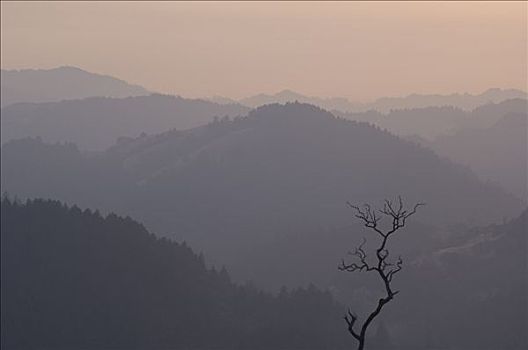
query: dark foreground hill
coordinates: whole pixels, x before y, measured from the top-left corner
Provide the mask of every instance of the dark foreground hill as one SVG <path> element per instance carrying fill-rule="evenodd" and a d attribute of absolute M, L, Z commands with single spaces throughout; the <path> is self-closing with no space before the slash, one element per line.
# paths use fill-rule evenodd
<path fill-rule="evenodd" d="M 154 237 L 141 225 L 131 219 L 111 215 L 104 217 L 97 212 L 66 206 L 56 201 L 33 200 L 22 204 L 3 198 L 1 205 L 1 305 L 2 349 L 323 349 L 344 349 L 352 346 L 341 321 L 342 308 L 334 302 L 330 295 L 312 288 L 283 291 L 276 296 L 263 293 L 250 286 L 239 286 L 232 283 L 227 272 L 207 268 L 202 258 L 185 245 Z"/>
<path fill-rule="evenodd" d="M 444 247 L 412 263 L 407 274 L 399 281 L 400 285 L 409 287 L 396 305 L 391 323 L 397 323 L 404 318 L 410 319 L 409 324 L 414 324 L 414 331 L 420 335 L 427 346 L 421 348 L 470 349 L 526 349 L 528 345 L 526 329 L 528 329 L 528 278 L 528 209 L 519 217 L 502 224 L 470 229 L 463 236 L 461 231 Z"/>
<path fill-rule="evenodd" d="M 160 133 L 173 129 L 186 129 L 206 124 L 212 121 L 214 117 L 234 116 L 246 114 L 249 109 L 239 105 L 222 105 L 202 100 L 187 99 L 176 96 L 156 95 L 117 98 L 95 97 L 86 99 L 44 103 L 22 103 L 8 106 L 2 109 L 1 117 L 2 129 L 2 142 L 25 137 L 39 137 L 48 142 L 72 142 L 78 145 L 82 150 L 102 150 L 116 143 L 119 138 L 136 137 L 143 133 L 150 134 Z"/>
<path fill-rule="evenodd" d="M 151 93 L 140 86 L 131 84 L 113 77 L 89 72 L 75 67 L 65 66 L 51 69 L 1 70 L 1 107 L 11 104 L 25 102 L 49 102 L 98 96 L 113 97 L 123 97 L 147 95 Z"/>
<path fill-rule="evenodd" d="M 437 243 L 437 247 L 416 257 L 404 254 L 403 270 L 392 283 L 400 292 L 395 300 L 383 312 L 382 318 L 395 349 L 413 349 L 507 350 L 521 350 L 527 348 L 528 306 L 527 302 L 528 266 L 528 209 L 518 217 L 505 223 L 473 228 L 452 228 L 449 237 Z M 353 273 L 342 277 L 350 282 L 345 288 L 355 292 L 346 299 L 347 305 L 353 305 L 355 310 L 362 309 L 367 305 L 374 307 L 384 288 L 380 281 L 371 281 L 367 273 Z M 390 251 L 393 256 L 400 252 L 393 248 L 395 242 L 403 240 L 410 231 L 406 230 L 393 238 Z"/>
<path fill-rule="evenodd" d="M 215 262 L 227 265 L 236 278 L 251 279 L 268 286 L 327 281 L 328 270 L 343 253 L 343 244 L 350 244 L 349 235 L 354 219 L 345 201 L 379 203 L 383 198 L 403 195 L 408 202 L 427 202 L 417 219 L 423 224 L 415 235 L 426 242 L 434 232 L 429 227 L 464 222 L 470 224 L 488 223 L 517 215 L 522 207 L 521 201 L 497 188 L 482 183 L 468 170 L 438 157 L 431 151 L 401 139 L 367 124 L 338 119 L 314 106 L 301 104 L 262 106 L 247 117 L 220 121 L 187 131 L 176 131 L 124 141 L 107 151 L 90 155 L 82 153 L 73 145 L 49 145 L 37 140 L 12 141 L 2 147 L 2 189 L 23 197 L 56 198 L 67 202 L 133 216 L 144 222 L 149 229 L 190 242 L 192 246 L 202 250 Z M 301 267 L 309 262 L 321 270 L 317 278 L 300 272 Z M 329 255 L 315 254 L 323 248 Z M 287 264 L 295 269 L 283 269 Z"/>
<path fill-rule="evenodd" d="M 261 292 L 250 285 L 240 286 L 232 283 L 226 271 L 207 268 L 202 257 L 195 254 L 186 244 L 158 238 L 147 232 L 144 227 L 131 219 L 66 206 L 56 201 L 32 200 L 25 203 L 3 199 L 1 205 L 2 349 L 81 349 L 90 348 L 121 349 L 159 349 L 176 348 L 199 349 L 348 349 L 354 345 L 346 333 L 341 317 L 343 308 L 334 302 L 331 296 L 312 287 L 288 291 L 284 289 L 275 296 Z M 526 259 L 527 211 L 518 218 L 503 224 L 461 232 L 432 253 L 407 262 L 396 284 L 401 293 L 383 314 L 383 327 L 376 323 L 368 342 L 375 349 L 453 349 L 522 350 L 527 346 Z M 361 281 L 361 274 L 343 276 L 354 282 L 347 286 L 356 292 L 347 301 L 361 317 L 379 295 L 381 286 Z M 313 265 L 303 265 L 303 271 L 310 275 Z"/>

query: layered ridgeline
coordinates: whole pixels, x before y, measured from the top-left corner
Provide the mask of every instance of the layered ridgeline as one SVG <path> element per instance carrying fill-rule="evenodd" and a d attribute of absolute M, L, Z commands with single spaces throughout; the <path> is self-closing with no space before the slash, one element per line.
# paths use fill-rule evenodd
<path fill-rule="evenodd" d="M 511 113 L 528 115 L 528 103 L 527 99 L 516 98 L 495 103 L 486 103 L 470 111 L 466 111 L 462 109 L 450 105 L 431 107 L 399 109 L 392 110 L 387 113 L 381 113 L 373 110 L 359 113 L 345 113 L 334 111 L 337 116 L 352 120 L 369 122 L 394 133 L 401 136 L 411 136 L 416 135 L 427 140 L 433 140 L 438 137 L 451 134 L 464 129 L 473 128 L 486 128 L 490 127 L 504 116 Z"/>
<path fill-rule="evenodd" d="M 151 93 L 141 86 L 130 84 L 122 80 L 109 76 L 88 72 L 75 67 L 64 66 L 50 69 L 0 70 L 1 107 L 14 103 L 27 102 L 48 102 L 72 99 L 78 99 L 97 96 L 116 97 L 122 97 L 146 95 Z"/>
<path fill-rule="evenodd" d="M 214 117 L 221 118 L 227 115 L 232 117 L 247 113 L 248 108 L 238 105 L 222 105 L 202 100 L 187 99 L 176 96 L 162 95 L 155 95 L 120 98 L 97 97 L 75 100 L 45 103 L 27 103 L 11 105 L 2 109 L 1 118 L 2 142 L 25 137 L 39 137 L 48 142 L 74 142 L 83 150 L 102 150 L 112 145 L 121 137 L 136 137 L 143 133 L 152 134 L 164 132 L 173 129 L 186 129 L 206 124 L 212 121 Z"/>
<path fill-rule="evenodd" d="M 3 198 L 1 205 L 1 263 L 2 283 L 1 340 L 3 349 L 244 349 L 347 349 L 353 344 L 342 324 L 342 308 L 334 302 L 330 294 L 311 287 L 307 289 L 283 290 L 276 296 L 263 293 L 250 286 L 239 286 L 232 283 L 226 270 L 207 269 L 202 258 L 185 245 L 170 240 L 157 238 L 132 219 L 111 215 L 104 217 L 97 212 L 66 206 L 56 201 L 35 200 L 22 204 Z"/>
<path fill-rule="evenodd" d="M 72 144 L 50 145 L 34 139 L 14 141 L 2 146 L 2 189 L 22 197 L 45 197 L 135 216 L 156 232 L 189 241 L 193 246 L 204 251 L 212 261 L 226 264 L 238 280 L 248 278 L 267 286 L 313 282 L 331 284 L 327 266 L 333 267 L 352 243 L 350 224 L 355 222 L 345 201 L 378 203 L 385 198 L 403 194 L 408 202 L 427 202 L 417 219 L 432 226 L 462 222 L 474 224 L 492 222 L 517 215 L 523 206 L 522 202 L 498 188 L 481 183 L 470 171 L 438 157 L 431 151 L 367 124 L 339 119 L 313 105 L 295 104 L 269 105 L 253 111 L 246 117 L 219 121 L 189 131 L 175 131 L 123 141 L 103 153 L 83 154 Z M 415 241 L 427 245 L 433 230 L 416 224 Z M 307 264 L 314 267 L 314 274 L 309 277 L 301 268 Z"/>
<path fill-rule="evenodd" d="M 527 138 L 528 104 L 527 99 L 514 99 L 495 104 L 484 105 L 470 112 L 451 107 L 439 107 L 420 109 L 398 110 L 385 115 L 375 112 L 350 114 L 342 114 L 343 117 L 372 123 L 424 146 L 433 149 L 437 154 L 444 156 L 457 163 L 468 167 L 483 181 L 497 184 L 516 196 L 525 200 L 528 194 L 527 173 L 527 161 L 528 157 Z"/>
<path fill-rule="evenodd" d="M 275 103 L 299 102 L 312 104 L 328 110 L 343 112 L 359 112 L 374 111 L 385 114 L 391 112 L 391 110 L 414 109 L 420 109 L 430 107 L 438 107 L 449 106 L 466 111 L 470 111 L 482 105 L 493 103 L 499 103 L 506 100 L 521 98 L 526 99 L 528 96 L 526 92 L 515 89 L 505 89 L 493 88 L 487 90 L 480 94 L 459 93 L 447 94 L 443 95 L 439 94 L 414 94 L 402 97 L 382 97 L 372 102 L 364 103 L 353 102 L 343 97 L 334 97 L 324 98 L 313 96 L 308 96 L 289 90 L 284 90 L 274 94 L 260 94 L 241 99 L 238 102 L 244 105 L 255 108 L 263 105 Z M 231 103 L 235 102 L 233 99 L 217 97 L 210 98 L 214 101 L 221 103 Z"/>
<path fill-rule="evenodd" d="M 528 113 L 511 113 L 505 115 L 492 126 L 480 128 L 474 127 L 460 130 L 452 135 L 440 136 L 430 143 L 421 139 L 422 143 L 430 147 L 438 153 L 447 157 L 461 164 L 467 165 L 484 180 L 496 182 L 514 194 L 524 199 L 528 199 L 528 182 L 527 178 L 528 164 L 528 139 L 527 135 L 528 125 Z"/>

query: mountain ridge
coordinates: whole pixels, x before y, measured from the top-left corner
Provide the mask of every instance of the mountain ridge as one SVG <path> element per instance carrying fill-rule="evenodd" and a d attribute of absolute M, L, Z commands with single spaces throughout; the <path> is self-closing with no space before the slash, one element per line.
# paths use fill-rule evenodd
<path fill-rule="evenodd" d="M 218 96 L 211 98 L 220 103 L 237 102 L 247 106 L 253 108 L 267 104 L 293 102 L 297 101 L 299 102 L 312 104 L 325 109 L 342 113 L 351 112 L 363 112 L 376 111 L 384 114 L 388 114 L 393 110 L 415 109 L 420 108 L 452 106 L 466 111 L 470 111 L 482 105 L 492 103 L 498 103 L 508 99 L 521 98 L 528 98 L 527 92 L 517 89 L 510 88 L 506 89 L 498 88 L 490 88 L 479 94 L 462 93 L 440 94 L 421 94 L 415 93 L 403 96 L 393 97 L 380 97 L 371 102 L 353 102 L 344 97 L 322 97 L 305 95 L 289 89 L 285 89 L 278 92 L 269 94 L 263 93 L 243 98 L 237 100 Z"/>
<path fill-rule="evenodd" d="M 89 72 L 80 68 L 72 66 L 61 66 L 56 68 L 46 69 L 35 69 L 1 70 L 1 107 L 20 102 L 55 102 L 66 100 L 100 96 L 109 97 L 122 97 L 148 95 L 152 92 L 138 85 L 130 84 L 123 80 L 107 75 Z"/>
<path fill-rule="evenodd" d="M 237 105 L 221 105 L 199 99 L 188 99 L 178 96 L 157 94 L 142 96 L 134 96 L 122 98 L 102 97 L 94 97 L 56 102 L 12 104 L 3 108 L 1 118 L 3 143 L 13 139 L 28 137 L 40 137 L 47 142 L 73 142 L 79 145 L 82 149 L 93 150 L 102 150 L 114 144 L 121 137 L 134 137 L 143 133 L 154 134 L 173 129 L 186 129 L 205 124 L 215 117 L 222 117 L 226 115 L 235 116 L 247 113 L 248 108 Z"/>
<path fill-rule="evenodd" d="M 283 289 L 279 295 L 261 292 L 250 284 L 242 285 L 233 283 L 227 270 L 206 266 L 203 255 L 196 254 L 187 244 L 157 237 L 131 218 L 112 214 L 101 216 L 98 211 L 65 205 L 57 201 L 34 199 L 22 203 L 4 196 L 1 203 L 2 271 L 2 348 L 86 348 L 106 348 L 111 344 L 112 349 L 173 348 L 212 349 L 275 349 L 286 344 L 293 349 L 308 349 L 315 344 L 320 348 L 329 344 L 338 349 L 347 349 L 347 333 L 341 332 L 340 307 L 329 294 L 312 286 L 307 288 Z M 302 313 L 290 311 L 299 308 L 318 314 L 318 318 L 305 323 Z M 290 337 L 292 331 L 303 336 Z"/>
<path fill-rule="evenodd" d="M 350 215 L 345 202 L 377 202 L 387 197 L 404 195 L 409 202 L 428 202 L 419 220 L 440 226 L 462 221 L 471 224 L 494 222 L 515 215 L 523 205 L 522 201 L 506 193 L 502 189 L 483 183 L 468 169 L 441 158 L 432 151 L 369 124 L 342 119 L 311 105 L 293 103 L 284 105 L 269 105 L 254 110 L 245 117 L 218 120 L 201 127 L 184 131 L 175 130 L 158 135 L 125 140 L 106 151 L 88 155 L 78 150 L 44 144 L 34 140 L 13 141 L 2 146 L 2 188 L 23 197 L 49 197 L 137 217 L 153 231 L 171 235 L 172 227 L 181 227 L 180 237 L 207 253 L 213 260 L 227 265 L 237 279 L 260 279 L 259 283 L 275 286 L 270 279 L 270 271 L 274 271 L 273 282 L 303 280 L 302 276 L 287 277 L 279 268 L 280 257 L 266 258 L 261 251 L 253 251 L 259 246 L 272 246 L 276 239 L 295 242 L 291 239 L 302 232 L 319 234 L 332 227 L 345 227 L 350 224 Z M 326 247 L 333 252 L 338 246 Z"/>

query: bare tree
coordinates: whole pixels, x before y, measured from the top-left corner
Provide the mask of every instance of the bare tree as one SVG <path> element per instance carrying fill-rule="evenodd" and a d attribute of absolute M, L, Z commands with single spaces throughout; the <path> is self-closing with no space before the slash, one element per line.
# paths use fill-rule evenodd
<path fill-rule="evenodd" d="M 385 305 L 391 301 L 400 292 L 392 289 L 391 283 L 395 275 L 402 269 L 403 261 L 400 255 L 397 260 L 390 261 L 389 256 L 389 251 L 387 247 L 388 240 L 395 232 L 404 227 L 408 218 L 417 212 L 418 206 L 425 205 L 422 203 L 415 204 L 411 209 L 405 209 L 401 197 L 398 197 L 398 202 L 394 203 L 389 200 L 385 200 L 383 209 L 376 209 L 367 204 L 360 207 L 347 203 L 356 212 L 355 216 L 363 222 L 364 226 L 374 231 L 379 238 L 379 244 L 376 250 L 376 258 L 375 263 L 369 263 L 367 257 L 364 247 L 366 243 L 365 237 L 362 242 L 354 251 L 349 253 L 354 256 L 355 261 L 351 263 L 347 263 L 343 260 L 338 268 L 342 271 L 353 272 L 359 271 L 374 272 L 379 276 L 383 283 L 385 291 L 385 295 L 379 299 L 376 308 L 372 311 L 361 325 L 356 326 L 358 319 L 357 315 L 349 310 L 344 317 L 349 332 L 358 342 L 358 350 L 363 350 L 365 346 L 366 334 L 368 328 L 372 322 L 379 314 Z M 391 226 L 388 230 L 384 230 L 379 227 L 379 223 L 382 217 L 388 217 L 391 221 Z"/>

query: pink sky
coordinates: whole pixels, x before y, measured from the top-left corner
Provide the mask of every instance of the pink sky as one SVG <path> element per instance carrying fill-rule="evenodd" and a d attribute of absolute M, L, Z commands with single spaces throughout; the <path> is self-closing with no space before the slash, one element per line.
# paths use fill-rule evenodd
<path fill-rule="evenodd" d="M 87 2 L 81 3 L 31 2 L 27 3 L 1 2 L 1 64 L 4 69 L 47 68 L 70 64 L 91 71 L 115 76 L 157 91 L 192 97 L 217 95 L 238 98 L 262 92 L 271 93 L 288 88 L 308 95 L 329 96 L 344 96 L 357 101 L 416 93 L 480 92 L 491 87 L 527 89 L 527 2 L 502 3 L 496 2 L 353 3 L 255 3 L 112 2 Z"/>

